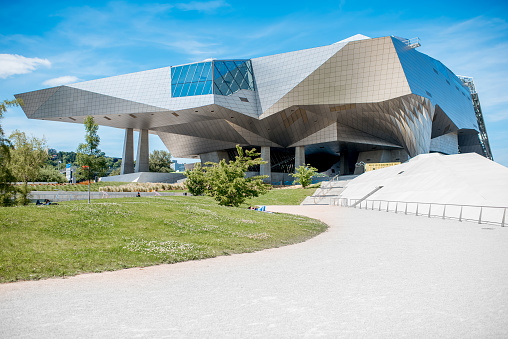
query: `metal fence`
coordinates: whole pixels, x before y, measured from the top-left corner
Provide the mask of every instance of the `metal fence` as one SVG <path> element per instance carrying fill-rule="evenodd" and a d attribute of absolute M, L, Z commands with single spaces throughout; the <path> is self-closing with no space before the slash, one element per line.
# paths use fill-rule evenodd
<path fill-rule="evenodd" d="M 429 218 L 434 217 L 445 219 L 453 219 L 461 221 L 477 222 L 479 224 L 488 224 L 499 225 L 503 227 L 506 225 L 507 207 L 495 206 L 471 205 L 449 204 L 422 202 L 412 202 L 379 200 L 368 200 L 341 198 L 330 198 L 330 205 L 382 211 L 406 214 L 407 215 L 424 216 Z"/>

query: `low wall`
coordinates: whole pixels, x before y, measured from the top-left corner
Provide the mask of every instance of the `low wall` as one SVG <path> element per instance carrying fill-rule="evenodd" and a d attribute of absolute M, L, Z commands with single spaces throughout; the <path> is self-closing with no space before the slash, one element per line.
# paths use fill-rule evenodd
<path fill-rule="evenodd" d="M 121 175 L 105 177 L 101 177 L 100 180 L 102 182 L 127 182 L 150 183 L 177 183 L 177 181 L 186 178 L 184 174 L 180 172 L 165 173 L 145 172 L 140 172 L 136 173 L 133 173 Z"/>
<path fill-rule="evenodd" d="M 43 201 L 47 199 L 52 202 L 56 202 L 76 200 L 88 200 L 88 192 L 78 191 L 80 192 L 72 191 L 32 191 L 29 196 L 30 199 L 35 202 L 37 200 Z M 99 199 L 122 198 L 135 197 L 137 196 L 137 192 L 90 192 L 91 199 Z M 191 195 L 190 193 L 184 192 L 161 192 L 157 194 L 154 192 L 140 192 L 140 197 L 155 196 L 182 196 Z"/>

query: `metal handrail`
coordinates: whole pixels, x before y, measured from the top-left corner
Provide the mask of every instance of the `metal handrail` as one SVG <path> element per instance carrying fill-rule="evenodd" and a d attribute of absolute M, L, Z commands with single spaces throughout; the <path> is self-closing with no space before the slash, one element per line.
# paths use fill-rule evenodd
<path fill-rule="evenodd" d="M 327 184 L 320 188 L 322 191 L 317 195 L 313 195 L 314 204 L 316 204 L 316 198 L 318 198 L 318 202 L 323 199 L 326 195 L 325 191 L 323 190 L 330 190 L 334 187 L 331 187 L 333 181 L 334 182 L 339 181 L 339 179 L 340 173 L 336 175 L 328 180 Z"/>
<path fill-rule="evenodd" d="M 336 175 L 329 180 L 331 181 L 339 181 L 339 179 L 340 173 Z"/>
<path fill-rule="evenodd" d="M 384 200 L 370 200 L 366 199 L 362 201 L 357 205 L 354 204 L 362 199 L 334 198 L 330 199 L 330 200 L 330 205 L 346 207 L 362 208 L 363 204 L 365 209 L 368 209 L 382 211 L 399 213 L 399 204 L 404 204 L 404 214 L 413 214 L 416 216 L 439 217 L 443 219 L 457 219 L 460 221 L 471 221 L 478 222 L 478 224 L 499 224 L 503 227 L 505 227 L 508 207 L 498 206 L 479 205 L 459 204 L 428 202 L 406 201 Z M 486 220 L 484 215 L 487 209 L 502 210 L 502 217 L 500 222 L 498 221 Z M 464 208 L 479 208 L 479 215 L 473 219 L 464 217 Z M 461 209 L 457 218 L 446 214 L 447 207 L 456 207 Z M 437 214 L 433 214 L 432 207 L 442 206 L 442 213 Z M 408 205 L 415 205 L 415 212 L 408 211 Z M 425 210 L 425 206 L 429 206 L 427 210 Z M 392 209 L 390 209 L 390 204 L 392 204 Z M 382 208 L 384 202 L 385 206 Z"/>

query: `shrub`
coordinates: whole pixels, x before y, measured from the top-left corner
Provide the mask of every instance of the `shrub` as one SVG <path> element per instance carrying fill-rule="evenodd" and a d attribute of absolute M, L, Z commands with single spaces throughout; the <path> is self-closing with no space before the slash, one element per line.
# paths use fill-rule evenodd
<path fill-rule="evenodd" d="M 214 198 L 220 205 L 237 207 L 249 198 L 256 197 L 266 192 L 270 186 L 261 180 L 268 176 L 259 176 L 248 178 L 245 177 L 245 173 L 250 167 L 266 163 L 259 155 L 255 149 L 249 150 L 244 150 L 237 144 L 237 149 L 238 155 L 235 160 L 228 163 L 223 159 L 218 163 L 208 162 L 206 169 L 197 164 L 192 171 L 185 171 L 187 177 L 186 186 L 193 195 L 199 195 L 204 193 Z"/>
<path fill-rule="evenodd" d="M 197 196 L 205 194 L 207 187 L 207 180 L 205 172 L 200 163 L 196 163 L 192 170 L 186 170 L 183 174 L 187 176 L 186 182 L 185 180 L 185 185 L 189 191 L 192 195 Z"/>

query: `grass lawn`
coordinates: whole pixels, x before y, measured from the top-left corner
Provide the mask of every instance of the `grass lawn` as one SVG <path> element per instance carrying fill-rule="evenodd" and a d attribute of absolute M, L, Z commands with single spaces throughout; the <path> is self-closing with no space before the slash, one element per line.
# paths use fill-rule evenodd
<path fill-rule="evenodd" d="M 209 197 L 147 197 L 103 200 L 95 200 L 89 205 L 84 201 L 72 201 L 50 206 L 27 206 L 0 208 L 0 282 L 68 276 L 86 272 L 96 272 L 200 259 L 235 253 L 250 252 L 304 241 L 324 231 L 327 226 L 318 221 L 298 216 L 264 213 L 241 208 L 220 207 Z M 287 196 L 299 190 L 278 190 L 271 193 L 285 198 L 285 203 L 291 199 Z M 261 204 L 269 204 L 275 200 L 270 193 L 258 199 Z"/>
<path fill-rule="evenodd" d="M 298 205 L 308 196 L 312 195 L 320 184 L 317 184 L 305 189 L 300 188 L 290 189 L 273 189 L 269 191 L 265 194 L 258 197 L 252 198 L 246 201 L 243 205 L 245 207 L 257 205 Z"/>

